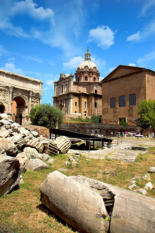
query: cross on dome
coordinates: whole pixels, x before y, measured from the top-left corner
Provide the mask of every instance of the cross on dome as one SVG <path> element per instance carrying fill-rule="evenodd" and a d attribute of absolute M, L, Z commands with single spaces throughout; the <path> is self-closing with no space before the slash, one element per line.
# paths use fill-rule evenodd
<path fill-rule="evenodd" d="M 85 61 L 91 61 L 91 54 L 89 53 L 89 49 L 87 47 L 87 52 L 85 54 Z"/>

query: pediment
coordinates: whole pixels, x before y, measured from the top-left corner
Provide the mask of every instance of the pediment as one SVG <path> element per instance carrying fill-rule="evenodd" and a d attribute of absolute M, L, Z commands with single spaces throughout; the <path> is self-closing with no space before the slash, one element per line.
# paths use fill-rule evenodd
<path fill-rule="evenodd" d="M 106 75 L 105 79 L 102 80 L 104 81 L 108 81 L 113 79 L 118 78 L 122 76 L 122 77 L 127 75 L 143 71 L 143 68 L 130 66 L 123 66 L 121 65 L 119 66 L 115 69 L 107 76 Z"/>

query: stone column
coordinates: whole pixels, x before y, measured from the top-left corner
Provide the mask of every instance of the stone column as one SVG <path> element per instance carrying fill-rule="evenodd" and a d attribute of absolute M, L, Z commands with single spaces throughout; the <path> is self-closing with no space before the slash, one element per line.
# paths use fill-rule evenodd
<path fill-rule="evenodd" d="M 9 87 L 9 95 L 8 108 L 8 113 L 11 114 L 12 101 L 13 87 Z"/>
<path fill-rule="evenodd" d="M 31 103 L 32 95 L 32 91 L 29 92 L 28 105 L 28 115 L 30 113 L 31 109 Z"/>
<path fill-rule="evenodd" d="M 69 105 L 68 114 L 72 114 L 72 107 L 73 97 L 71 95 L 69 98 Z"/>

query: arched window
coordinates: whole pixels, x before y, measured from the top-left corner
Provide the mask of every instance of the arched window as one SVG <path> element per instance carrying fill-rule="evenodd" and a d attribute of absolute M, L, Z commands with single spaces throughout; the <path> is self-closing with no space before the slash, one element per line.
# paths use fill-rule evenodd
<path fill-rule="evenodd" d="M 5 110 L 5 106 L 2 104 L 0 104 L 0 113 L 4 113 Z"/>
<path fill-rule="evenodd" d="M 94 77 L 94 82 L 96 82 L 96 77 Z"/>

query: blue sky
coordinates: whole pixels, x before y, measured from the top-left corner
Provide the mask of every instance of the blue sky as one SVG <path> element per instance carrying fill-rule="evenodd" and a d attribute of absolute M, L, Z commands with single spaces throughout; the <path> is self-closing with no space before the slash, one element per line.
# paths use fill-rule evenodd
<path fill-rule="evenodd" d="M 74 73 L 79 63 L 83 60 L 86 49 L 89 48 L 93 60 L 97 65 L 102 79 L 118 65 L 130 65 L 144 67 L 155 70 L 155 0 L 0 0 L 0 68 L 6 70 L 42 80 L 44 84 L 43 89 L 42 103 L 52 103 L 53 90 L 54 90 L 53 82 L 58 80 L 60 72 L 68 74 Z"/>

